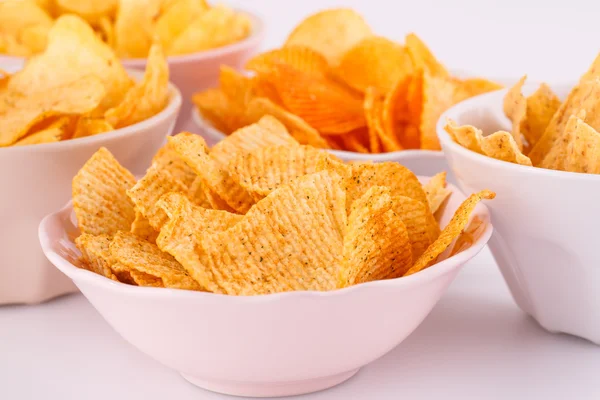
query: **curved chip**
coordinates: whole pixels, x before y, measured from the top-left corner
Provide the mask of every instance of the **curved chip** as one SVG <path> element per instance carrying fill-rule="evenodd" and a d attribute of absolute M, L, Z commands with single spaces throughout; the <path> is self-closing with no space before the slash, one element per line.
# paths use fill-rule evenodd
<path fill-rule="evenodd" d="M 136 208 L 135 211 L 135 218 L 131 226 L 130 232 L 134 234 L 142 239 L 147 241 L 151 243 L 156 243 L 156 239 L 159 232 L 150 225 L 150 223 L 146 217 Z"/>
<path fill-rule="evenodd" d="M 155 23 L 154 30 L 154 35 L 160 42 L 164 49 L 168 49 L 175 39 L 178 36 L 184 31 L 191 22 L 203 12 L 207 10 L 208 6 L 204 0 L 178 0 L 170 4 L 160 14 Z M 161 1 L 161 8 L 163 8 L 165 1 Z"/>
<path fill-rule="evenodd" d="M 81 232 L 96 235 L 106 234 L 112 235 L 119 231 L 129 231 L 135 216 L 133 204 L 128 197 L 126 191 L 136 183 L 135 178 L 129 171 L 122 167 L 107 149 L 102 147 L 86 162 L 73 179 L 72 188 L 73 207 Z"/>
<path fill-rule="evenodd" d="M 112 270 L 111 267 L 111 256 L 109 246 L 112 239 L 110 235 L 103 234 L 99 235 L 92 235 L 84 233 L 75 239 L 75 244 L 82 254 L 82 258 L 85 264 L 89 269 L 91 271 L 108 278 L 117 281 L 119 280 Z"/>
<path fill-rule="evenodd" d="M 542 136 L 546 128 L 561 105 L 560 99 L 556 96 L 547 84 L 542 83 L 536 91 L 526 99 L 526 117 L 522 122 L 520 128 L 523 135 L 526 139 L 531 149 Z"/>
<path fill-rule="evenodd" d="M 316 51 L 324 56 L 331 65 L 335 65 L 346 51 L 365 38 L 372 35 L 372 31 L 364 19 L 352 9 L 344 8 L 336 8 L 322 11 L 308 17 L 295 27 L 286 40 L 284 46 L 306 46 Z"/>
<path fill-rule="evenodd" d="M 83 18 L 91 24 L 97 24 L 101 18 L 112 15 L 115 11 L 120 0 L 105 0 L 101 1 L 93 0 L 55 0 L 55 5 L 59 14 L 75 14 Z"/>
<path fill-rule="evenodd" d="M 445 171 L 437 174 L 429 179 L 429 180 L 423 187 L 426 193 L 428 201 L 429 206 L 432 214 L 435 214 L 440 208 L 444 202 L 451 194 L 451 190 L 446 187 L 446 177 L 447 173 Z"/>
<path fill-rule="evenodd" d="M 153 42 L 153 35 L 154 19 L 159 11 L 161 0 L 119 0 L 118 8 L 114 28 L 116 51 L 119 57 L 124 58 L 142 58 L 146 57 Z"/>
<path fill-rule="evenodd" d="M 470 150 L 478 153 L 483 154 L 481 143 L 483 139 L 483 134 L 481 130 L 471 125 L 458 126 L 455 121 L 448 119 L 444 129 L 449 134 L 453 141 Z"/>
<path fill-rule="evenodd" d="M 386 134 L 383 127 L 383 98 L 375 87 L 368 87 L 365 93 L 364 105 L 363 105 L 369 133 L 369 145 L 371 153 L 379 153 L 382 148 L 391 147 L 393 142 Z M 382 146 L 384 141 L 386 142 L 386 146 Z"/>
<path fill-rule="evenodd" d="M 481 142 L 481 148 L 484 154 L 490 157 L 500 160 L 527 166 L 532 166 L 531 160 L 526 156 L 522 154 L 518 147 L 518 145 L 512 134 L 504 131 L 499 131 L 483 138 Z"/>
<path fill-rule="evenodd" d="M 275 65 L 281 63 L 289 65 L 295 69 L 310 74 L 324 75 L 328 72 L 329 68 L 328 62 L 324 56 L 318 52 L 306 46 L 287 46 L 282 48 L 273 50 L 256 55 L 245 64 L 245 69 L 259 73 L 269 71 Z"/>
<path fill-rule="evenodd" d="M 445 77 L 449 76 L 449 74 L 445 67 L 440 63 L 422 40 L 414 33 L 411 33 L 406 36 L 405 40 L 406 48 L 415 68 L 421 68 L 426 69 L 433 75 Z"/>
<path fill-rule="evenodd" d="M 221 89 L 208 89 L 201 92 L 195 93 L 191 99 L 204 119 L 208 120 L 214 127 L 225 134 L 229 134 L 238 129 L 244 126 L 246 120 L 246 116 L 244 111 L 235 105 L 225 94 Z"/>
<path fill-rule="evenodd" d="M 504 99 L 503 106 L 504 113 L 512 121 L 512 128 L 511 133 L 519 150 L 523 151 L 523 141 L 521 131 L 521 125 L 526 117 L 527 103 L 525 98 L 522 93 L 522 87 L 524 84 L 527 76 L 525 75 L 511 88 L 508 91 Z"/>
<path fill-rule="evenodd" d="M 567 147 L 564 165 L 565 171 L 583 173 L 600 174 L 600 134 L 593 128 L 575 116 L 571 117 L 578 119 L 576 126 L 569 133 L 570 139 Z M 568 132 L 567 127 L 564 132 Z"/>

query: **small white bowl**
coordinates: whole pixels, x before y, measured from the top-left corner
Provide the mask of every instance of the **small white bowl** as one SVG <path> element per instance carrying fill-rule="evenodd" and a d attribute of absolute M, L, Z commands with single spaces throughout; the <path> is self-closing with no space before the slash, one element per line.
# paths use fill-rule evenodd
<path fill-rule="evenodd" d="M 333 150 L 327 150 L 339 158 L 345 161 L 367 161 L 380 162 L 391 161 L 398 162 L 405 166 L 418 175 L 431 176 L 443 171 L 449 171 L 447 164 L 445 159 L 441 151 L 423 150 L 406 150 L 386 153 L 374 154 L 367 154 L 347 151 Z M 227 137 L 226 135 L 213 126 L 210 122 L 203 118 L 197 109 L 193 108 L 191 112 L 191 119 L 210 147 Z M 450 171 L 446 179 L 450 183 L 454 183 L 454 178 Z"/>
<path fill-rule="evenodd" d="M 507 91 L 503 90 L 472 98 L 449 109 L 438 122 L 437 130 L 444 152 L 461 188 L 468 192 L 489 188 L 497 193 L 496 199 L 489 204 L 496 231 L 490 241 L 490 248 L 518 306 L 549 331 L 569 333 L 600 344 L 600 253 L 597 247 L 597 212 L 600 199 L 600 176 L 557 171 L 518 165 L 493 159 L 468 150 L 453 142 L 443 128 L 448 117 L 460 124 L 469 124 L 480 127 L 487 135 L 501 129 L 510 131 L 511 125 L 503 113 L 503 99 Z M 567 85 L 550 85 L 560 97 L 564 99 L 575 83 Z M 538 85 L 529 84 L 523 88 L 526 95 L 534 91 Z"/>
<path fill-rule="evenodd" d="M 258 296 L 231 296 L 181 290 L 132 286 L 113 281 L 75 266 L 79 253 L 72 240 L 78 234 L 70 202 L 63 209 L 48 216 L 40 223 L 39 236 L 42 247 L 48 259 L 74 282 L 107 322 L 131 344 L 158 361 L 182 374 L 190 382 L 205 389 L 233 395 L 263 397 L 301 394 L 332 387 L 350 378 L 363 366 L 384 355 L 405 339 L 426 317 L 464 264 L 481 250 L 491 235 L 492 229 L 486 207 L 478 204 L 474 214 L 483 221 L 485 228 L 469 248 L 423 271 L 408 277 L 367 283 L 329 292 L 302 291 Z M 453 193 L 445 209 L 441 224 L 446 224 L 465 196 L 452 186 Z"/>
<path fill-rule="evenodd" d="M 143 173 L 156 152 L 164 143 L 174 126 L 182 101 L 181 95 L 176 87 L 170 83 L 170 101 L 163 111 L 148 119 L 130 126 L 94 136 L 47 144 L 0 148 L 0 185 L 2 192 L 0 199 L 0 238 L 0 305 L 14 303 L 37 303 L 76 290 L 72 283 L 52 267 L 40 249 L 37 234 L 38 224 L 44 216 L 66 203 L 71 198 L 71 179 L 94 152 L 103 146 L 109 149 L 122 164 L 135 173 Z M 138 78 L 142 75 L 139 71 L 130 71 L 131 75 Z"/>

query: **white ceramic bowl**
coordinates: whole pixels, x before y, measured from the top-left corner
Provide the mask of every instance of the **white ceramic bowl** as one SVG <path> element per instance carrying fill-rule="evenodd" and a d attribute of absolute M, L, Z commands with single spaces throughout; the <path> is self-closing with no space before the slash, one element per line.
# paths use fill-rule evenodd
<path fill-rule="evenodd" d="M 407 337 L 426 317 L 464 264 L 482 249 L 492 232 L 487 209 L 482 205 L 476 206 L 475 215 L 485 223 L 485 229 L 470 247 L 430 268 L 408 277 L 368 283 L 330 292 L 292 292 L 250 297 L 239 297 L 181 290 L 132 286 L 113 281 L 75 266 L 78 251 L 71 240 L 78 233 L 70 203 L 61 210 L 45 218 L 40 225 L 39 234 L 42 247 L 49 260 L 73 281 L 109 324 L 135 347 L 167 366 L 179 372 L 190 382 L 203 388 L 227 394 L 262 397 L 301 394 L 328 388 L 349 379 L 360 368 L 388 352 Z M 454 211 L 465 197 L 452 186 L 453 193 L 445 209 L 441 224 L 446 224 Z"/>
<path fill-rule="evenodd" d="M 445 159 L 441 151 L 423 150 L 407 150 L 377 154 L 366 154 L 348 151 L 328 150 L 334 155 L 345 161 L 369 161 L 380 162 L 391 161 L 398 162 L 405 166 L 418 175 L 431 176 L 442 171 L 449 171 L 447 164 Z M 213 126 L 210 122 L 203 118 L 197 109 L 193 108 L 191 112 L 191 118 L 199 132 L 205 139 L 209 146 L 212 146 L 226 137 L 226 135 Z M 450 171 L 446 179 L 450 183 L 454 183 L 454 178 Z"/>
<path fill-rule="evenodd" d="M 598 205 L 600 201 L 600 176 L 549 170 L 523 166 L 492 159 L 468 150 L 453 142 L 443 128 L 448 117 L 460 124 L 471 124 L 481 128 L 488 134 L 500 129 L 510 130 L 510 123 L 502 112 L 506 89 L 472 98 L 448 110 L 438 122 L 437 130 L 444 152 L 461 188 L 468 192 L 489 188 L 497 193 L 496 199 L 489 204 L 496 230 L 490 241 L 491 250 L 518 306 L 549 331 L 573 334 L 600 344 L 600 253 L 597 247 Z M 570 85 L 550 85 L 563 100 L 575 82 Z M 533 93 L 537 85 L 525 85 L 524 94 Z"/>
<path fill-rule="evenodd" d="M 158 114 L 142 122 L 120 129 L 95 136 L 47 144 L 0 148 L 0 186 L 2 194 L 0 198 L 0 268 L 0 304 L 19 303 L 36 303 L 76 290 L 71 282 L 53 268 L 40 249 L 37 234 L 38 224 L 44 216 L 65 204 L 71 198 L 71 181 L 73 177 L 91 155 L 102 146 L 108 148 L 123 165 L 135 173 L 143 173 L 158 149 L 164 144 L 166 136 L 172 132 L 181 104 L 181 95 L 175 86 L 170 85 L 170 101 L 166 108 Z M 131 76 L 140 77 L 140 72 L 134 71 Z"/>

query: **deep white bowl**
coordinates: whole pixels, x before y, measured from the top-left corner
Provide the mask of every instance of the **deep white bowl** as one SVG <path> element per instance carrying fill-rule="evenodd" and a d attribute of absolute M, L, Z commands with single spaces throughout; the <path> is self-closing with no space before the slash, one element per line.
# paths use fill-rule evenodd
<path fill-rule="evenodd" d="M 503 101 L 506 89 L 472 98 L 449 109 L 438 122 L 437 131 L 449 165 L 454 173 L 462 190 L 469 192 L 489 188 L 497 193 L 496 199 L 489 204 L 496 230 L 490 241 L 490 248 L 518 306 L 549 331 L 573 334 L 600 344 L 600 254 L 595 230 L 600 199 L 600 176 L 557 171 L 523 166 L 493 159 L 468 150 L 453 142 L 443 128 L 448 117 L 460 124 L 470 124 L 481 128 L 487 135 L 501 129 L 510 131 L 510 123 L 503 113 Z M 550 85 L 563 100 L 576 82 L 570 84 Z M 534 91 L 538 85 L 529 84 L 523 88 L 526 95 Z"/>
<path fill-rule="evenodd" d="M 156 152 L 164 143 L 174 126 L 182 101 L 180 93 L 174 85 L 170 85 L 170 101 L 163 111 L 148 119 L 130 126 L 94 136 L 47 144 L 0 148 L 0 185 L 2 192 L 0 199 L 0 269 L 0 305 L 12 303 L 36 303 L 77 290 L 71 282 L 54 269 L 40 250 L 37 229 L 42 218 L 63 205 L 71 198 L 71 179 L 94 152 L 103 146 L 109 149 L 122 164 L 135 173 L 143 173 Z M 130 73 L 138 78 L 142 75 L 138 70 Z"/>
<path fill-rule="evenodd" d="M 486 226 L 469 248 L 423 271 L 408 277 L 368 283 L 330 292 L 303 291 L 257 296 L 231 296 L 181 290 L 132 286 L 113 281 L 74 265 L 79 253 L 72 241 L 78 231 L 70 202 L 63 209 L 48 216 L 42 221 L 39 231 L 40 242 L 48 259 L 74 282 L 97 310 L 113 328 L 135 347 L 167 366 L 181 373 L 185 379 L 200 387 L 227 394 L 262 397 L 301 394 L 328 388 L 349 379 L 360 368 L 388 352 L 407 337 L 426 317 L 464 264 L 482 249 L 493 231 L 486 207 L 480 203 L 474 213 Z M 452 186 L 453 193 L 445 209 L 441 224 L 446 224 L 457 207 L 466 198 Z"/>

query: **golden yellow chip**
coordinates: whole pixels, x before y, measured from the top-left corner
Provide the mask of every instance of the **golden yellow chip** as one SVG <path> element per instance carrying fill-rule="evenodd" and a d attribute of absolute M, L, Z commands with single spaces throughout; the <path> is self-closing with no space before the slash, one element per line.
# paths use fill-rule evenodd
<path fill-rule="evenodd" d="M 143 240 L 129 232 L 118 232 L 114 237 L 110 245 L 110 249 L 111 255 L 115 262 L 133 271 L 138 271 L 161 279 L 164 287 L 169 288 L 192 290 L 200 290 L 199 284 L 191 278 L 180 264 L 170 255 L 161 251 L 157 246 Z"/>
<path fill-rule="evenodd" d="M 427 69 L 431 75 L 445 77 L 449 76 L 449 74 L 445 67 L 438 61 L 425 44 L 416 34 L 410 33 L 405 37 L 406 48 L 409 55 L 415 68 L 423 69 Z"/>
<path fill-rule="evenodd" d="M 353 10 L 345 8 L 336 8 L 322 11 L 310 16 L 304 20 L 291 32 L 286 41 L 284 46 L 303 46 L 308 47 L 322 54 L 328 61 L 332 65 L 336 65 L 346 51 L 365 38 L 372 35 L 372 31 L 363 18 Z"/>
<path fill-rule="evenodd" d="M 116 263 L 113 268 L 120 268 L 128 271 L 131 277 L 135 284 L 139 286 L 154 287 L 165 287 L 162 279 L 149 274 L 132 269 L 123 265 L 119 263 Z"/>
<path fill-rule="evenodd" d="M 119 280 L 113 272 L 111 268 L 111 256 L 109 246 L 112 239 L 111 236 L 105 234 L 97 235 L 92 235 L 84 233 L 75 239 L 75 244 L 82 254 L 82 259 L 91 271 L 108 278 L 117 281 Z"/>
<path fill-rule="evenodd" d="M 217 206 L 214 206 L 211 200 L 211 195 L 209 190 L 203 182 L 202 178 L 196 175 L 190 187 L 189 188 L 187 196 L 193 203 L 205 208 L 210 208 L 221 209 Z"/>
<path fill-rule="evenodd" d="M 159 232 L 151 226 L 147 218 L 136 208 L 135 211 L 135 218 L 131 226 L 130 232 L 134 234 L 142 239 L 152 243 L 156 243 L 156 239 L 158 236 Z"/>
<path fill-rule="evenodd" d="M 361 198 L 354 202 L 348 221 L 343 240 L 343 259 L 338 278 L 338 287 L 346 287 L 354 284 L 376 280 L 400 277 L 410 268 L 412 261 L 411 247 L 407 230 L 403 222 L 395 216 L 392 205 L 393 201 L 389 189 L 379 186 L 373 186 Z"/>
<path fill-rule="evenodd" d="M 48 27 L 52 25 L 52 18 L 44 9 L 40 7 L 33 1 L 24 1 L 8 0 L 0 2 L 0 35 L 7 35 L 17 39 L 20 32 L 24 29 L 32 26 L 41 25 Z"/>
<path fill-rule="evenodd" d="M 461 233 L 467 224 L 470 216 L 479 201 L 483 199 L 491 199 L 495 198 L 495 193 L 489 190 L 485 190 L 478 193 L 473 194 L 466 199 L 456 211 L 448 225 L 444 228 L 436 241 L 428 247 L 426 251 L 417 259 L 412 267 L 406 272 L 404 276 L 408 276 L 418 272 L 432 264 L 437 258 Z"/>
<path fill-rule="evenodd" d="M 135 216 L 133 205 L 125 192 L 135 184 L 135 178 L 129 171 L 122 167 L 107 149 L 102 147 L 89 159 L 73 179 L 72 187 L 73 207 L 81 232 L 96 235 L 106 234 L 112 235 L 121 230 L 125 231 L 129 230 Z"/>
<path fill-rule="evenodd" d="M 91 136 L 102 133 L 114 130 L 114 127 L 103 118 L 82 117 L 78 119 L 76 125 L 75 130 L 73 134 L 73 138 L 77 138 Z"/>
<path fill-rule="evenodd" d="M 523 76 L 507 93 L 504 99 L 503 107 L 505 115 L 512 121 L 512 128 L 511 133 L 517 146 L 520 151 L 523 151 L 523 143 L 521 131 L 521 125 L 526 118 L 527 106 L 527 101 L 522 94 L 522 87 L 524 84 L 527 76 Z"/>
<path fill-rule="evenodd" d="M 484 154 L 490 157 L 500 160 L 527 166 L 532 166 L 531 160 L 520 151 L 516 142 L 512 134 L 504 131 L 499 131 L 483 138 L 481 142 L 481 148 Z"/>
<path fill-rule="evenodd" d="M 17 141 L 14 145 L 17 146 L 30 145 L 37 144 L 52 143 L 60 141 L 63 135 L 64 130 L 60 128 L 49 128 L 47 129 L 41 130 L 27 136 Z"/>
<path fill-rule="evenodd" d="M 576 137 L 581 136 L 587 137 L 590 136 L 589 129 L 593 129 L 589 125 L 584 123 L 587 115 L 586 110 L 582 110 L 576 115 L 572 115 L 569 119 L 561 135 L 554 142 L 547 154 L 538 167 L 556 170 L 566 170 L 566 162 L 569 151 L 569 146 Z"/>
<path fill-rule="evenodd" d="M 19 33 L 17 41 L 29 49 L 32 54 L 36 54 L 43 51 L 47 44 L 47 37 L 51 27 L 48 25 L 43 23 L 24 27 Z"/>
<path fill-rule="evenodd" d="M 543 135 L 552 118 L 559 108 L 561 104 L 560 100 L 552 91 L 548 85 L 542 83 L 536 91 L 526 99 L 526 117 L 521 124 L 521 132 L 526 139 L 531 149 Z"/>
<path fill-rule="evenodd" d="M 236 106 L 230 101 L 223 91 L 219 89 L 209 89 L 195 94 L 191 99 L 198 109 L 202 117 L 206 119 L 218 130 L 228 134 L 244 126 L 246 119 L 245 111 Z"/>
<path fill-rule="evenodd" d="M 593 128 L 579 119 L 575 128 L 570 134 L 571 137 L 567 149 L 567 153 L 564 166 L 565 171 L 574 172 L 600 174 L 600 134 Z"/>
<path fill-rule="evenodd" d="M 208 9 L 206 2 L 199 0 L 176 0 L 163 11 L 155 22 L 154 31 L 155 37 L 157 37 L 164 49 L 168 49 L 176 37 L 180 35 L 195 18 Z"/>
<path fill-rule="evenodd" d="M 245 69 L 259 73 L 268 71 L 275 65 L 281 63 L 289 65 L 297 70 L 307 73 L 321 75 L 327 74 L 329 67 L 327 60 L 322 54 L 308 47 L 302 46 L 288 46 L 282 48 L 273 50 L 256 55 L 245 64 Z"/>
<path fill-rule="evenodd" d="M 481 78 L 470 78 L 462 80 L 455 80 L 457 85 L 457 89 L 456 100 L 458 102 L 468 98 L 492 91 L 498 90 L 504 88 L 501 84 Z"/>
<path fill-rule="evenodd" d="M 157 114 L 165 107 L 168 102 L 169 92 L 168 84 L 169 80 L 169 67 L 160 45 L 153 45 L 150 49 L 146 64 L 146 70 L 142 82 L 138 83 L 127 92 L 122 102 L 117 106 L 108 110 L 105 115 L 107 121 L 116 128 L 119 128 L 137 123 Z"/>
<path fill-rule="evenodd" d="M 442 150 L 437 136 L 436 127 L 439 116 L 451 106 L 456 103 L 456 84 L 451 80 L 443 77 L 433 76 L 428 73 L 424 73 L 423 77 L 422 108 L 420 119 L 420 143 L 421 149 L 430 150 Z"/>
<path fill-rule="evenodd" d="M 252 23 L 248 16 L 237 12 L 223 5 L 217 5 L 201 13 L 191 21 L 187 27 L 173 40 L 166 52 L 170 55 L 183 54 L 195 52 L 223 46 L 239 41 L 247 37 L 252 32 Z"/>
<path fill-rule="evenodd" d="M 406 135 L 406 124 L 418 125 L 422 104 L 422 73 L 418 73 L 398 79 L 390 90 L 386 94 L 384 100 L 382 114 L 382 123 L 387 136 L 390 140 L 387 144 L 383 143 L 384 149 L 389 148 L 385 151 L 396 151 L 404 148 L 413 149 L 420 147 L 420 138 L 417 130 L 411 135 Z"/>
<path fill-rule="evenodd" d="M 340 177 L 332 172 L 325 171 L 306 175 L 276 190 L 257 204 L 236 224 L 226 231 L 210 235 L 204 234 L 199 247 L 200 267 L 206 269 L 207 275 L 212 275 L 216 282 L 227 294 L 242 295 L 264 294 L 294 290 L 331 290 L 337 286 L 337 273 L 342 260 L 343 234 L 346 225 L 345 196 L 340 184 Z M 290 215 L 288 210 L 294 210 L 294 218 Z M 288 218 L 280 217 L 288 214 Z"/>
<path fill-rule="evenodd" d="M 113 51 L 97 37 L 91 27 L 82 19 L 74 15 L 64 15 L 56 20 L 48 35 L 48 45 L 43 53 L 28 60 L 24 68 L 11 77 L 8 88 L 24 95 L 47 92 L 50 88 L 62 86 L 80 79 L 101 80 L 104 85 L 105 96 L 98 108 L 99 112 L 119 104 L 131 86 L 132 82 Z"/>
<path fill-rule="evenodd" d="M 451 190 L 446 187 L 446 171 L 438 173 L 434 176 L 424 185 L 424 189 L 426 193 L 430 210 L 432 214 L 435 214 L 437 210 L 441 207 L 444 202 L 451 194 Z"/>
<path fill-rule="evenodd" d="M 119 57 L 124 58 L 141 58 L 146 57 L 153 42 L 153 33 L 154 19 L 158 14 L 161 0 L 119 0 L 119 4 L 114 27 L 116 51 Z"/>
<path fill-rule="evenodd" d="M 246 114 L 248 118 L 248 122 L 253 123 L 257 122 L 266 115 L 271 115 L 281 122 L 287 129 L 292 137 L 297 140 L 299 144 L 310 145 L 319 148 L 330 148 L 329 144 L 319 133 L 319 132 L 308 124 L 301 118 L 289 112 L 271 101 L 267 98 L 262 98 L 258 97 L 250 100 L 246 109 Z"/>
<path fill-rule="evenodd" d="M 85 77 L 53 87 L 48 87 L 40 92 L 31 92 L 26 96 L 22 96 L 18 93 L 6 95 L 0 98 L 0 127 L 0 147 L 10 145 L 14 143 L 27 134 L 31 127 L 51 117 L 66 115 L 75 115 L 89 112 L 96 108 L 104 96 L 105 91 L 101 81 L 92 76 Z M 9 91 L 14 78 L 16 74 L 9 81 Z"/>
<path fill-rule="evenodd" d="M 473 126 L 469 125 L 458 126 L 455 121 L 448 119 L 444 128 L 446 131 L 455 142 L 472 151 L 483 154 L 483 151 L 481 147 L 481 143 L 483 139 L 483 134 L 481 130 Z"/>
<path fill-rule="evenodd" d="M 115 48 L 115 39 L 114 26 L 112 20 L 108 17 L 104 16 L 99 19 L 98 24 L 97 31 L 103 41 L 108 44 L 111 48 Z"/>
<path fill-rule="evenodd" d="M 392 197 L 401 196 L 405 196 L 416 200 L 424 204 L 428 210 L 427 196 L 422 186 L 416 176 L 407 168 L 395 162 L 384 162 L 382 163 L 357 163 L 352 165 L 352 177 L 344 179 L 344 188 L 347 194 L 347 211 L 350 212 L 352 203 L 362 197 L 367 190 L 374 186 L 388 186 Z"/>
<path fill-rule="evenodd" d="M 248 153 L 239 155 L 230 165 L 230 176 L 252 196 L 254 200 L 258 202 L 280 186 L 286 184 L 304 175 L 314 173 L 323 159 L 331 157 L 327 153 L 310 146 L 286 145 L 280 145 L 259 148 Z"/>
<path fill-rule="evenodd" d="M 392 196 L 392 210 L 394 211 L 395 217 L 401 219 L 407 230 L 412 250 L 413 260 L 418 257 L 436 240 L 440 233 L 440 229 L 438 224 L 430 210 L 428 205 L 420 201 L 401 195 Z"/>
<path fill-rule="evenodd" d="M 232 68 L 224 65 L 220 66 L 219 87 L 232 103 L 239 105 L 241 107 L 246 107 L 252 96 L 252 79 L 241 74 Z"/>
<path fill-rule="evenodd" d="M 102 17 L 106 17 L 112 15 L 117 8 L 120 0 L 105 0 L 101 1 L 93 0 L 55 0 L 56 9 L 59 14 L 75 14 L 83 18 L 91 24 L 97 24 Z"/>
<path fill-rule="evenodd" d="M 373 86 L 384 93 L 388 92 L 399 79 L 412 73 L 414 69 L 410 55 L 404 47 L 388 39 L 376 36 L 372 36 L 364 39 L 343 55 L 339 65 L 334 70 L 334 74 L 354 89 L 364 92 L 368 87 Z"/>

